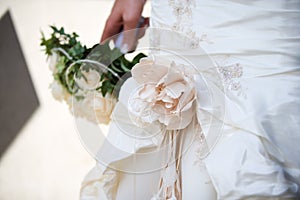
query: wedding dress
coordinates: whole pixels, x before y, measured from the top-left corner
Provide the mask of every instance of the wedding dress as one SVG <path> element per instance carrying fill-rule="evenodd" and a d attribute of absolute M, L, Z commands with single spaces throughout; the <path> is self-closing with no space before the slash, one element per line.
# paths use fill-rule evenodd
<path fill-rule="evenodd" d="M 172 131 L 151 135 L 151 133 L 161 133 L 161 126 L 154 124 L 141 129 L 128 114 L 130 95 L 128 91 L 133 90 L 137 84 L 133 77 L 127 80 L 120 91 L 119 102 L 115 109 L 107 138 L 97 156 L 98 164 L 86 177 L 82 184 L 81 200 L 112 199 L 124 200 L 131 199 L 181 199 L 185 200 L 202 199 L 300 199 L 300 132 L 300 23 L 300 0 L 257 0 L 253 1 L 235 0 L 151 0 L 152 8 L 150 37 L 152 49 L 150 53 L 155 61 L 163 57 L 176 63 L 193 64 L 201 75 L 196 82 L 197 95 L 200 95 L 197 107 L 197 120 L 191 119 L 190 124 L 178 132 Z M 162 158 L 165 154 L 173 156 L 175 151 L 177 156 L 173 157 L 174 162 L 166 161 Z M 183 55 L 187 63 L 177 56 L 173 57 L 169 54 Z M 171 146 L 160 146 L 163 142 L 170 141 Z M 202 83 L 207 86 L 201 88 Z M 164 151 L 157 151 L 162 147 Z"/>

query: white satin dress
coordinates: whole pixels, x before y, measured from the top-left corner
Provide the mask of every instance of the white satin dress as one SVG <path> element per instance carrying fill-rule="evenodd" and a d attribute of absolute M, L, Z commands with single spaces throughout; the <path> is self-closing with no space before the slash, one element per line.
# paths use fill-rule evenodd
<path fill-rule="evenodd" d="M 203 157 L 199 156 L 200 141 L 191 139 L 188 133 L 192 131 L 190 126 L 185 129 L 184 142 L 190 145 L 181 162 L 181 197 L 176 199 L 190 200 L 231 199 L 300 199 L 300 63 L 300 0 L 294 0 L 217 0 L 152 0 L 151 27 L 178 32 L 188 36 L 190 52 L 184 52 L 185 58 L 191 61 L 201 71 L 203 76 L 211 77 L 210 68 L 214 68 L 220 78 L 224 90 L 218 90 L 216 86 L 209 89 L 218 108 L 224 113 L 215 117 L 212 107 L 206 105 L 199 100 L 198 111 L 202 113 L 198 118 L 208 143 L 208 150 Z M 103 151 L 107 160 L 103 164 L 99 163 L 87 176 L 83 182 L 81 192 L 81 200 L 111 199 L 124 200 L 134 199 L 144 200 L 153 198 L 158 192 L 161 170 L 150 170 L 146 173 L 126 173 L 115 169 L 114 165 L 124 169 L 128 166 L 145 169 L 161 159 L 159 154 L 151 157 L 134 157 L 135 153 L 151 148 L 155 148 L 159 145 L 160 135 L 156 140 L 146 141 L 137 141 L 122 132 L 116 124 L 129 119 L 126 115 L 122 116 L 122 111 L 126 110 L 127 91 L 133 83 L 130 79 L 124 85 L 120 93 L 120 101 L 114 112 L 120 117 L 113 118 L 108 136 L 108 140 L 116 146 L 126 150 L 126 154 L 115 152 L 104 144 Z M 175 50 L 174 43 L 177 50 L 181 43 L 164 32 L 153 31 L 151 38 L 153 47 Z M 207 126 L 207 118 L 214 116 L 217 122 L 223 125 L 217 133 L 213 133 Z M 202 65 L 202 57 L 208 55 L 214 65 Z M 159 50 L 151 53 L 160 55 Z"/>

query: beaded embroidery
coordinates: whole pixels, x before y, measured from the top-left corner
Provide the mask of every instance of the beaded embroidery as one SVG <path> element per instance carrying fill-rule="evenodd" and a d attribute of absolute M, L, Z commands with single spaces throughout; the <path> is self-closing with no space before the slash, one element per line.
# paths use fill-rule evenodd
<path fill-rule="evenodd" d="M 241 95 L 246 98 L 246 94 L 243 91 L 243 89 L 240 81 L 239 78 L 241 78 L 243 74 L 243 67 L 238 63 L 236 63 L 231 65 L 225 66 L 221 66 L 217 67 L 217 69 L 220 74 L 223 81 L 224 86 L 227 91 L 231 91 L 237 94 L 237 96 L 241 96 Z"/>
<path fill-rule="evenodd" d="M 196 130 L 194 137 L 194 141 L 197 142 L 196 154 L 197 160 L 195 160 L 194 165 L 198 165 L 199 167 L 203 167 L 204 165 L 204 163 L 202 161 L 205 156 L 204 156 L 207 152 L 208 151 L 208 147 L 207 145 L 205 136 L 199 124 L 196 124 L 195 130 Z"/>
<path fill-rule="evenodd" d="M 243 75 L 243 66 L 239 63 L 232 59 L 230 55 L 225 55 L 223 56 L 213 56 L 214 61 L 215 61 L 217 66 L 216 68 L 218 72 L 223 83 L 224 88 L 226 91 L 230 91 L 234 93 L 238 96 L 242 96 L 245 98 L 247 97 L 245 92 L 245 88 L 243 88 L 240 79 Z"/>
<path fill-rule="evenodd" d="M 176 18 L 176 22 L 172 25 L 172 30 L 183 33 L 183 34 L 187 36 L 189 40 L 189 46 L 192 48 L 197 48 L 199 45 L 200 40 L 195 31 L 190 28 L 193 27 L 192 18 L 192 7 L 197 5 L 195 0 L 169 0 L 169 6 L 171 6 L 173 10 L 173 13 Z"/>

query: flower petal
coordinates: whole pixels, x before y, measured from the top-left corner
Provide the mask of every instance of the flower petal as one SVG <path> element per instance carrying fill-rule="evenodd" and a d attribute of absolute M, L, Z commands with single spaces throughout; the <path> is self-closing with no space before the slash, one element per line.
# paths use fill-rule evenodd
<path fill-rule="evenodd" d="M 174 71 L 171 69 L 169 69 L 165 76 L 164 75 L 158 83 L 158 85 L 161 84 L 168 85 L 175 82 L 183 81 L 183 77 L 182 74 L 179 73 Z"/>
<path fill-rule="evenodd" d="M 174 101 L 174 99 L 173 99 L 164 92 L 163 92 L 161 96 L 157 98 L 157 99 L 162 101 L 166 103 L 173 103 Z"/>
<path fill-rule="evenodd" d="M 181 112 L 184 107 L 190 102 L 194 101 L 195 97 L 196 97 L 194 88 L 188 87 L 186 87 L 184 92 L 180 98 L 179 97 L 179 101 L 176 112 Z"/>
<path fill-rule="evenodd" d="M 155 89 L 155 85 L 153 84 L 145 84 L 141 90 L 139 90 L 139 94 L 138 92 L 140 98 L 143 99 L 148 102 L 152 102 L 155 97 L 156 97 L 157 93 Z"/>
<path fill-rule="evenodd" d="M 167 130 L 178 130 L 186 128 L 191 122 L 193 118 L 195 115 L 195 111 L 194 106 L 195 108 L 195 103 L 192 103 L 192 106 L 188 109 L 184 111 L 181 112 L 180 115 L 173 115 L 169 116 L 165 121 L 164 120 Z"/>
<path fill-rule="evenodd" d="M 177 98 L 179 98 L 185 90 L 186 89 L 186 85 L 181 82 L 175 82 L 166 86 L 165 90 L 168 96 L 169 96 L 174 99 Z"/>
<path fill-rule="evenodd" d="M 156 83 L 164 76 L 165 76 L 168 70 L 168 67 L 166 66 L 158 65 L 153 62 L 154 61 L 147 59 L 149 60 L 144 60 L 133 67 L 131 71 L 132 75 L 132 76 L 139 84 L 148 83 Z"/>

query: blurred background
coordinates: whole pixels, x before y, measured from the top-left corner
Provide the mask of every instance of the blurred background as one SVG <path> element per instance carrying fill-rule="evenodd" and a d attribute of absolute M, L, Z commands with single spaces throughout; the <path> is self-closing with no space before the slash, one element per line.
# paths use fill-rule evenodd
<path fill-rule="evenodd" d="M 41 29 L 47 36 L 51 31 L 48 25 L 64 26 L 67 32 L 77 32 L 80 36 L 79 40 L 88 47 L 98 43 L 107 17 L 113 4 L 113 0 L 0 0 L 0 200 L 51 200 L 69 200 L 78 199 L 82 180 L 95 163 L 93 159 L 83 147 L 77 134 L 73 118 L 68 109 L 67 105 L 54 100 L 49 89 L 52 78 L 45 56 L 40 45 Z M 148 1 L 144 11 L 144 16 L 150 16 L 150 7 Z"/>

